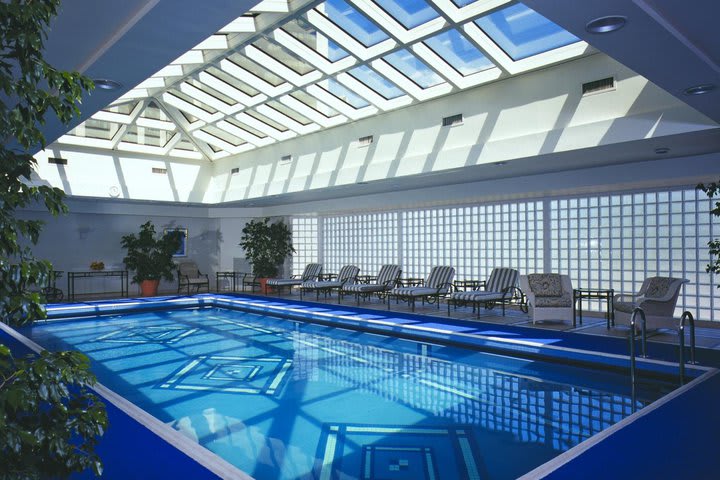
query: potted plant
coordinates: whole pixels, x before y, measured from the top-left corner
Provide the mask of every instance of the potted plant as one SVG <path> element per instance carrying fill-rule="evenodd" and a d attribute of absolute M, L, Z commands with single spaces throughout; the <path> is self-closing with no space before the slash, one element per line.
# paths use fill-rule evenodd
<path fill-rule="evenodd" d="M 162 236 L 156 236 L 155 226 L 149 221 L 142 225 L 138 235 L 132 234 L 123 236 L 121 242 L 122 247 L 128 250 L 123 261 L 127 269 L 136 272 L 132 278 L 134 282 L 140 285 L 141 296 L 156 296 L 160 279 L 172 280 L 176 266 L 172 259 L 173 255 L 181 245 L 181 232 L 176 230 L 169 231 Z"/>
<path fill-rule="evenodd" d="M 251 265 L 255 276 L 260 279 L 261 291 L 265 291 L 265 283 L 267 279 L 276 277 L 282 264 L 288 256 L 295 252 L 292 243 L 292 234 L 289 228 L 282 220 L 270 224 L 270 218 L 253 220 L 246 224 L 242 231 L 240 246 L 244 249 L 246 258 Z"/>

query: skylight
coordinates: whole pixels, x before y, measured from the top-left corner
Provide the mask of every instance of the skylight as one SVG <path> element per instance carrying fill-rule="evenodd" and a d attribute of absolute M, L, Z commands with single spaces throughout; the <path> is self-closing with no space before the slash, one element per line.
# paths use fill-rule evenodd
<path fill-rule="evenodd" d="M 517 1 L 457 0 L 448 1 L 408 0 L 331 0 L 312 2 L 294 12 L 291 6 L 278 1 L 253 9 L 254 16 L 242 16 L 183 55 L 58 140 L 62 144 L 198 159 L 214 160 L 469 88 L 585 54 L 587 45 L 531 9 Z M 264 30 L 257 30 L 255 25 L 268 25 Z"/>

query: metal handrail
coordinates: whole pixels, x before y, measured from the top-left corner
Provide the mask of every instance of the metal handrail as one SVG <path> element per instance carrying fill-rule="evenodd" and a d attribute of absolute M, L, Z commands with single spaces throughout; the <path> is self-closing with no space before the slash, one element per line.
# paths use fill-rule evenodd
<path fill-rule="evenodd" d="M 635 348 L 635 325 L 636 315 L 639 314 L 642 320 L 641 327 L 641 335 L 642 357 L 646 359 L 646 319 L 645 314 L 642 308 L 636 307 L 633 311 L 630 320 L 630 333 L 629 337 L 630 351 L 630 365 L 631 387 L 632 411 L 635 412 L 636 398 L 636 371 Z"/>
<path fill-rule="evenodd" d="M 679 343 L 679 359 L 680 379 L 681 385 L 684 384 L 685 368 L 684 352 L 685 346 L 685 334 L 684 336 L 685 321 L 688 320 L 690 327 L 690 364 L 696 364 L 695 357 L 695 324 L 693 316 L 690 311 L 685 311 L 681 317 L 678 329 Z"/>

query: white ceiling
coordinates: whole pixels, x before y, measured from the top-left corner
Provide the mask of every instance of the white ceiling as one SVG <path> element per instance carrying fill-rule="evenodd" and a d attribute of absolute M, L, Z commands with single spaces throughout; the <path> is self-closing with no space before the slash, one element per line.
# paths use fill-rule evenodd
<path fill-rule="evenodd" d="M 715 0 L 695 0 L 688 2 L 673 0 L 606 0 L 599 2 L 568 0 L 524 0 L 525 4 L 635 71 L 720 124 L 720 48 L 713 19 L 720 18 L 720 3 Z M 47 43 L 47 59 L 59 68 L 80 70 L 92 78 L 110 78 L 123 84 L 123 89 L 111 92 L 97 90 L 82 102 L 83 119 L 87 118 L 252 7 L 255 1 L 219 0 L 208 2 L 185 0 L 124 1 L 111 3 L 88 0 L 73 0 L 66 3 L 54 24 Z M 267 205 L 332 198 L 345 195 L 424 187 L 567 169 L 567 153 L 550 155 L 543 162 L 513 161 L 496 173 L 471 167 L 401 180 L 390 179 L 369 184 L 290 194 L 253 201 L 252 205 Z M 572 168 L 582 168 L 600 162 L 621 163 L 647 160 L 649 151 L 661 146 L 670 148 L 673 157 L 720 151 L 720 129 L 663 138 L 662 146 L 657 139 L 632 142 L 590 151 L 572 151 Z M 588 34 L 584 28 L 589 20 L 608 15 L 624 15 L 629 20 L 623 29 L 608 35 Z M 690 97 L 683 93 L 687 87 L 708 83 L 717 85 L 716 90 L 706 95 Z M 50 121 L 45 131 L 49 144 L 69 129 Z"/>

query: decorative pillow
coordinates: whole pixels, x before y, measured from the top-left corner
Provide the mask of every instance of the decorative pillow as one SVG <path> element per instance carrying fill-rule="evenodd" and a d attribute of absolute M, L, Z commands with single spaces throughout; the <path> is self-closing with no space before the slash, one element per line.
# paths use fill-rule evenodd
<path fill-rule="evenodd" d="M 532 274 L 528 275 L 528 284 L 536 297 L 559 297 L 563 294 L 561 282 L 561 276 L 558 274 Z"/>
<path fill-rule="evenodd" d="M 668 277 L 652 277 L 649 282 L 648 287 L 645 293 L 645 298 L 659 298 L 664 296 L 668 291 L 673 280 L 672 278 Z"/>

